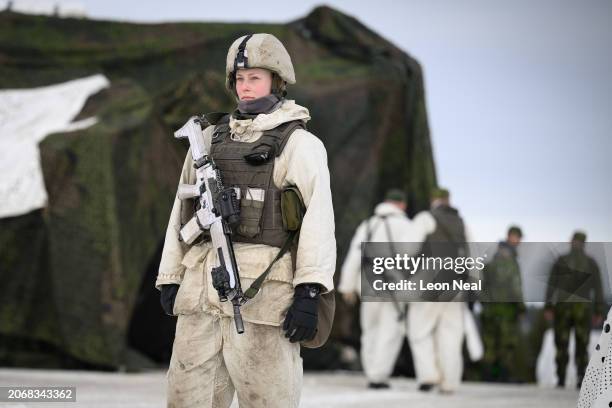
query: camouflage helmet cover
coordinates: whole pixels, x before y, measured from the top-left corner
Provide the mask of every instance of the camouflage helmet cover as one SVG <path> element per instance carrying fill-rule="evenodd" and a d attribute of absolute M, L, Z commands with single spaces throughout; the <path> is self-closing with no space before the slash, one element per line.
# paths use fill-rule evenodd
<path fill-rule="evenodd" d="M 385 195 L 385 200 L 401 202 L 407 202 L 407 197 L 405 192 L 400 189 L 394 188 L 388 190 L 387 191 Z"/>
<path fill-rule="evenodd" d="M 572 241 L 580 241 L 584 243 L 586 242 L 586 233 L 582 231 L 575 231 L 572 237 Z"/>
<path fill-rule="evenodd" d="M 431 199 L 448 199 L 450 196 L 450 191 L 444 188 L 436 188 L 432 191 L 431 195 Z"/>
<path fill-rule="evenodd" d="M 226 86 L 228 90 L 233 91 L 233 78 L 237 69 L 244 68 L 262 68 L 267 69 L 279 75 L 281 79 L 290 84 L 296 83 L 294 69 L 289 54 L 281 42 L 274 35 L 263 33 L 249 35 L 243 36 L 234 41 L 228 51 L 226 62 Z"/>

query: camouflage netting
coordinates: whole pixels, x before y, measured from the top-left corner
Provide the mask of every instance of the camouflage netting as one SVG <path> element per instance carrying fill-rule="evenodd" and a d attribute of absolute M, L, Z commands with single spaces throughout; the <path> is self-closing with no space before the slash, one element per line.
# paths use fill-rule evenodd
<path fill-rule="evenodd" d="M 310 109 L 312 118 L 308 128 L 326 143 L 331 173 L 340 263 L 354 229 L 390 186 L 401 187 L 409 193 L 411 213 L 426 207 L 428 193 L 436 182 L 428 128 L 421 69 L 414 59 L 349 16 L 321 6 L 302 19 L 286 24 L 233 24 L 215 23 L 137 24 L 0 13 L 0 88 L 26 88 L 53 84 L 98 73 L 108 76 L 112 86 L 90 98 L 79 118 L 98 116 L 99 123 L 78 132 L 49 135 L 40 146 L 45 181 L 49 196 L 49 207 L 23 216 L 0 220 L 0 364 L 40 366 L 86 366 L 116 368 L 128 364 L 132 347 L 159 361 L 166 359 L 172 334 L 172 320 L 162 316 L 153 284 L 167 220 L 187 145 L 172 139 L 172 131 L 194 113 L 232 110 L 235 102 L 224 90 L 224 62 L 228 46 L 239 36 L 254 32 L 271 32 L 285 44 L 293 59 L 299 84 L 289 89 L 289 96 Z M 334 339 L 345 335 L 347 316 L 339 307 Z"/>

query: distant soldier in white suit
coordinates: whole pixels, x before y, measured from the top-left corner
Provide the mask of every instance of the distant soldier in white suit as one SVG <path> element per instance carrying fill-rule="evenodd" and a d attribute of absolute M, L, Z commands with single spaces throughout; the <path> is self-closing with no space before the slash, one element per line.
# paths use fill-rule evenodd
<path fill-rule="evenodd" d="M 456 390 L 460 383 L 463 369 L 462 348 L 464 336 L 464 302 L 414 302 L 410 304 L 409 317 L 409 338 L 419 390 L 428 392 L 437 385 L 442 393 L 450 393 Z M 446 249 L 456 247 L 459 252 L 463 251 L 467 255 L 466 233 L 464 224 L 456 209 L 450 206 L 449 191 L 444 189 L 436 189 L 432 195 L 431 210 L 417 214 L 415 221 L 424 226 L 428 234 L 423 249 L 424 256 L 431 256 L 430 250 L 438 243 L 445 243 Z M 460 254 L 436 254 L 436 256 L 456 256 Z"/>
<path fill-rule="evenodd" d="M 392 189 L 387 192 L 384 202 L 377 205 L 373 216 L 365 220 L 359 225 L 351 242 L 349 251 L 343 265 L 338 290 L 349 305 L 354 305 L 361 292 L 361 242 L 422 242 L 427 233 L 419 224 L 412 221 L 406 216 L 406 194 L 400 190 Z M 366 302 L 361 303 L 360 318 L 362 332 L 361 341 L 361 359 L 369 387 L 375 389 L 384 389 L 389 387 L 388 381 L 392 372 L 406 334 L 407 318 L 407 304 L 394 301 Z M 420 245 L 415 245 L 415 251 Z"/>

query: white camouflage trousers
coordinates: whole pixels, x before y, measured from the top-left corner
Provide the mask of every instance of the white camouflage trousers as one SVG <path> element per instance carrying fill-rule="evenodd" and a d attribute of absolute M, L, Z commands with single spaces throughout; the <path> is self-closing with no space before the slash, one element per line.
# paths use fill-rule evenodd
<path fill-rule="evenodd" d="M 169 408 L 205 407 L 226 408 L 230 406 L 236 392 L 240 408 L 273 407 L 295 407 L 299 405 L 303 374 L 299 343 L 290 343 L 284 336 L 282 327 L 244 322 L 245 331 L 242 335 L 237 333 L 233 319 L 209 313 L 198 313 L 186 315 L 179 315 L 171 360 L 167 376 L 168 382 L 167 396 Z"/>
<path fill-rule="evenodd" d="M 395 305 L 391 302 L 362 302 L 360 317 L 362 333 L 361 338 L 361 359 L 363 368 L 368 381 L 375 383 L 387 382 L 392 373 L 406 334 L 406 317 L 402 321 L 398 320 L 399 313 Z"/>
<path fill-rule="evenodd" d="M 460 302 L 415 302 L 410 304 L 409 313 L 409 339 L 418 383 L 439 384 L 442 391 L 453 391 L 457 389 L 461 380 L 463 369 L 462 347 L 464 336 L 464 304 Z"/>

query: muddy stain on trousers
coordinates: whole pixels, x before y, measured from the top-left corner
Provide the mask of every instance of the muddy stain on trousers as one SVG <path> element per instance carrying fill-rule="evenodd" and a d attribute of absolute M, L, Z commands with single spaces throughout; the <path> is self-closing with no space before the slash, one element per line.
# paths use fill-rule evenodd
<path fill-rule="evenodd" d="M 229 407 L 236 392 L 240 408 L 298 407 L 302 385 L 303 370 L 299 343 L 290 343 L 285 337 L 281 327 L 244 322 L 245 331 L 242 335 L 236 332 L 233 319 L 210 313 L 198 313 L 178 316 L 175 340 L 168 375 L 168 408 L 205 407 Z"/>

